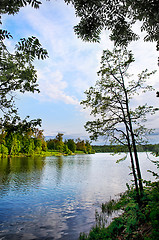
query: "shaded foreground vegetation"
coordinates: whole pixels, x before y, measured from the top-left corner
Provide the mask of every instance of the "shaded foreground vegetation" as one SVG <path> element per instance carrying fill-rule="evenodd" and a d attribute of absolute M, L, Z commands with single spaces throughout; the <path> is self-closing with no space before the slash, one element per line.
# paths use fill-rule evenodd
<path fill-rule="evenodd" d="M 122 195 L 118 201 L 112 200 L 109 202 L 101 205 L 102 212 L 100 214 L 96 213 L 96 226 L 92 228 L 88 235 L 84 233 L 81 233 L 79 239 L 82 240 L 98 240 L 107 239 L 112 240 L 121 239 L 119 240 L 127 239 L 154 240 L 159 239 L 159 233 L 158 229 L 159 221 L 159 182 L 151 182 L 145 181 L 144 193 L 142 200 L 142 204 L 141 208 L 136 201 L 136 192 L 133 187 L 131 189 L 128 185 L 128 190 Z M 105 216 L 105 215 L 109 215 L 114 211 L 119 210 L 123 210 L 123 213 L 116 218 L 114 218 L 110 225 L 106 228 L 105 226 L 107 222 Z"/>
<path fill-rule="evenodd" d="M 96 212 L 96 226 L 90 230 L 89 234 L 81 233 L 79 239 L 82 240 L 101 240 L 105 239 L 112 240 L 130 240 L 155 240 L 159 239 L 159 233 L 158 229 L 159 223 L 159 181 L 157 181 L 159 178 L 159 173 L 153 172 L 149 170 L 147 171 L 151 172 L 156 179 L 157 180 L 154 182 L 144 180 L 143 183 L 144 184 L 143 193 L 141 201 L 141 206 L 137 201 L 137 194 L 136 190 L 133 185 L 131 186 L 127 185 L 127 190 L 124 194 L 120 194 L 120 198 L 116 200 L 113 199 L 106 203 L 102 203 L 101 208 L 101 213 Z M 114 218 L 108 227 L 107 221 L 108 217 L 112 215 L 113 212 L 119 211 L 118 216 Z M 156 161 L 152 161 L 156 166 L 158 171 L 159 167 L 159 160 L 154 160 Z"/>

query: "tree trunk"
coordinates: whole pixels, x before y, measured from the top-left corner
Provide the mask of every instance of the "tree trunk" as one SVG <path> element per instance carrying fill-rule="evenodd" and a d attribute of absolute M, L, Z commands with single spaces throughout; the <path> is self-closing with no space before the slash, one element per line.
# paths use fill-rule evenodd
<path fill-rule="evenodd" d="M 121 73 L 123 84 L 123 88 L 125 95 L 126 104 L 126 108 L 128 120 L 129 128 L 130 128 L 129 130 L 131 137 L 133 149 L 135 160 L 137 172 L 138 179 L 139 183 L 140 193 L 141 197 L 143 194 L 143 187 L 141 173 L 140 169 L 138 156 L 137 151 L 135 139 L 132 125 L 130 113 L 129 106 L 129 104 L 127 92 L 125 87 L 124 80 L 122 75 Z"/>
<path fill-rule="evenodd" d="M 141 201 L 139 191 L 137 178 L 135 169 L 134 160 L 133 158 L 131 146 L 128 144 L 129 151 L 131 162 L 132 169 L 134 178 L 136 191 L 137 197 L 137 201 L 140 207 L 141 204 Z"/>
<path fill-rule="evenodd" d="M 138 156 L 136 146 L 134 135 L 133 130 L 131 133 L 132 140 L 133 148 L 135 159 L 136 166 L 138 178 L 140 190 L 141 197 L 143 194 L 143 187 L 141 173 L 140 169 Z"/>

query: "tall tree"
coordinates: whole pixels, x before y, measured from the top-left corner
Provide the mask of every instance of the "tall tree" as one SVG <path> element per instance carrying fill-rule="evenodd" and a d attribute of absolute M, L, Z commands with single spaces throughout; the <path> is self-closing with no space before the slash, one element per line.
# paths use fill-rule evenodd
<path fill-rule="evenodd" d="M 69 139 L 64 143 L 68 146 L 68 150 L 69 149 L 74 153 L 76 150 L 76 145 L 73 139 Z"/>
<path fill-rule="evenodd" d="M 61 152 L 63 152 L 64 143 L 63 140 L 63 134 L 62 133 L 58 133 L 55 139 L 56 149 L 60 151 Z"/>
<path fill-rule="evenodd" d="M 79 137 L 77 140 L 76 138 L 76 148 L 77 150 L 86 152 L 86 150 L 85 141 L 80 139 Z"/>
<path fill-rule="evenodd" d="M 144 125 L 147 113 L 154 114 L 157 109 L 155 109 L 151 106 L 145 105 L 132 108 L 131 105 L 131 100 L 133 96 L 142 91 L 153 90 L 151 86 L 146 85 L 145 81 L 155 72 L 150 73 L 146 70 L 137 76 L 137 80 L 127 72 L 130 65 L 134 60 L 132 53 L 126 50 L 118 50 L 114 49 L 112 53 L 109 50 L 103 51 L 100 70 L 97 74 L 102 78 L 97 81 L 95 87 L 90 87 L 90 89 L 85 92 L 87 97 L 81 104 L 85 105 L 85 108 L 91 108 L 91 113 L 95 118 L 95 120 L 87 122 L 85 126 L 87 131 L 92 134 L 90 139 L 95 140 L 100 136 L 106 136 L 110 140 L 111 144 L 120 144 L 128 146 L 130 156 L 132 169 L 137 193 L 138 195 L 138 201 L 140 201 L 139 196 L 143 193 L 142 179 L 136 145 L 144 142 L 145 141 L 144 137 L 151 132 L 151 129 L 147 129 Z"/>
<path fill-rule="evenodd" d="M 5 127 L 6 123 L 10 124 L 14 122 L 15 118 L 17 115 L 17 109 L 15 103 L 15 96 L 18 90 L 23 93 L 27 91 L 35 93 L 35 91 L 39 92 L 37 81 L 37 73 L 34 67 L 33 63 L 35 59 L 44 59 L 49 56 L 46 50 L 47 49 L 43 49 L 38 39 L 32 36 L 27 38 L 23 38 L 16 44 L 14 53 L 11 53 L 7 48 L 6 43 L 5 45 L 7 39 L 12 38 L 12 36 L 8 31 L 4 29 L 0 29 L 0 124 L 1 128 Z M 0 9 L 0 15 L 7 14 L 11 14 L 13 15 L 19 12 L 20 8 L 30 4 L 33 8 L 38 8 L 41 2 L 36 0 L 15 0 L 17 1 L 9 0 L 1 0 Z M 0 17 L 0 25 L 2 25 L 1 16 Z"/>

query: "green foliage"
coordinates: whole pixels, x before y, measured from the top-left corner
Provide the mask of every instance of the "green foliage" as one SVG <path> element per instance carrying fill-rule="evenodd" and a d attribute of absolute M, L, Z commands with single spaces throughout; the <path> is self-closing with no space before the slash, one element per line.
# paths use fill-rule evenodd
<path fill-rule="evenodd" d="M 42 140 L 42 151 L 46 152 L 47 150 L 47 145 L 46 141 Z"/>
<path fill-rule="evenodd" d="M 42 143 L 41 139 L 34 139 L 34 143 L 35 151 L 39 153 L 41 150 L 42 152 Z"/>
<path fill-rule="evenodd" d="M 15 51 L 11 53 L 7 47 L 6 41 L 13 38 L 11 34 L 7 30 L 1 29 L 0 32 L 0 104 L 1 117 L 0 120 L 0 130 L 7 129 L 7 134 L 15 132 L 15 127 L 17 127 L 17 132 L 19 132 L 18 126 L 16 123 L 16 119 L 20 120 L 15 103 L 15 92 L 19 91 L 23 93 L 27 91 L 34 93 L 35 91 L 39 92 L 37 81 L 37 72 L 34 67 L 33 62 L 37 59 L 44 59 L 48 57 L 47 49 L 43 49 L 39 41 L 36 37 L 32 36 L 27 38 L 22 38 L 15 46 Z M 0 5 L 0 15 L 7 14 L 13 14 L 18 13 L 21 7 L 25 7 L 26 5 L 30 5 L 35 8 L 38 8 L 41 2 L 36 0 L 20 0 L 16 1 L 8 0 L 2 0 Z M 9 145 L 9 151 L 13 154 L 17 154 L 20 150 L 20 145 L 15 139 L 12 145 L 12 149 Z M 19 123 L 20 130 L 26 127 L 25 124 L 28 124 L 25 119 Z M 0 17 L 0 25 L 2 25 L 1 16 Z M 34 120 L 29 123 L 32 125 Z M 38 118 L 35 122 L 39 122 Z"/>
<path fill-rule="evenodd" d="M 127 146 L 119 145 L 92 145 L 92 149 L 96 151 L 95 152 L 99 153 L 100 152 L 112 152 L 110 153 L 119 152 L 117 153 L 122 152 L 127 152 L 129 151 Z M 137 145 L 137 151 L 140 152 L 154 152 L 155 156 L 156 155 L 158 151 L 159 153 L 159 144 L 145 144 L 141 145 Z"/>
<path fill-rule="evenodd" d="M 21 144 L 19 140 L 18 140 L 16 135 L 14 135 L 12 139 L 11 147 L 10 151 L 10 155 L 18 155 L 19 151 L 20 153 L 21 148 Z"/>
<path fill-rule="evenodd" d="M 153 162 L 156 166 L 158 170 L 159 168 L 159 160 L 158 159 L 154 161 L 152 159 L 151 162 Z M 150 172 L 154 175 L 152 176 L 155 176 L 157 180 L 159 178 L 159 174 L 150 170 L 147 171 Z M 158 154 L 156 154 L 156 157 L 158 157 Z"/>
<path fill-rule="evenodd" d="M 133 109 L 129 107 L 132 97 L 136 94 L 142 89 L 142 91 L 147 91 L 152 90 L 151 86 L 147 86 L 145 82 L 153 73 L 148 73 L 147 70 L 143 71 L 139 76 L 138 74 L 138 80 L 133 80 L 133 75 L 129 75 L 128 70 L 129 66 L 134 60 L 131 51 L 121 50 L 114 49 L 111 53 L 109 50 L 103 51 L 100 71 L 98 73 L 101 79 L 97 81 L 95 87 L 90 87 L 85 93 L 87 98 L 80 103 L 84 105 L 84 108 L 91 107 L 91 114 L 95 117 L 95 121 L 90 121 L 86 123 L 85 127 L 88 132 L 92 134 L 91 137 L 92 140 L 96 140 L 100 136 L 104 136 L 106 135 L 108 139 L 111 139 L 111 144 L 119 144 L 127 147 L 127 134 L 126 130 L 132 134 L 131 125 L 133 124 L 135 126 L 133 130 L 134 134 L 133 134 L 136 139 L 138 143 L 143 143 L 144 136 L 150 132 L 148 128 L 147 130 L 142 124 L 146 118 L 146 114 L 149 113 L 154 114 L 157 109 L 153 109 L 153 107 L 145 105 L 137 107 Z M 123 125 L 123 127 L 119 126 Z"/>
<path fill-rule="evenodd" d="M 96 225 L 96 226 L 92 228 L 88 235 L 84 233 L 81 233 L 79 239 L 82 240 L 105 240 L 103 239 L 113 240 L 117 239 L 117 237 L 123 230 L 123 219 L 120 217 L 115 219 L 114 220 L 111 225 L 107 228 L 102 227 L 102 228 Z"/>
<path fill-rule="evenodd" d="M 116 205 L 116 201 L 114 199 L 110 200 L 110 201 L 106 203 L 102 203 L 101 207 L 102 211 L 102 213 L 106 213 L 105 212 L 109 215 L 107 216 L 111 215 L 114 210 L 114 208 Z"/>
<path fill-rule="evenodd" d="M 20 8 L 24 7 L 28 5 L 30 5 L 35 8 L 39 8 L 39 7 L 41 3 L 41 1 L 35 0 L 20 0 L 16 1 L 10 0 L 1 0 L 1 3 L 0 14 L 6 14 L 6 13 L 11 15 L 11 14 L 13 15 L 19 12 Z"/>
<path fill-rule="evenodd" d="M 32 156 L 34 153 L 35 145 L 34 144 L 34 140 L 32 139 L 30 139 L 26 142 L 28 143 L 25 147 L 25 153 L 30 156 Z M 40 150 L 38 153 L 40 154 Z"/>
<path fill-rule="evenodd" d="M 85 143 L 86 151 L 89 155 L 90 154 L 92 153 L 92 147 L 89 141 L 87 139 Z"/>
<path fill-rule="evenodd" d="M 73 139 L 69 139 L 65 141 L 65 145 L 66 143 L 68 147 L 74 154 L 76 150 L 76 145 Z"/>
<path fill-rule="evenodd" d="M 55 149 L 61 152 L 63 152 L 64 143 L 63 140 L 63 136 L 62 138 L 63 134 L 59 133 L 58 133 L 55 139 L 56 148 Z"/>
<path fill-rule="evenodd" d="M 71 155 L 72 153 L 72 152 L 65 143 L 63 147 L 63 152 L 68 155 Z"/>
<path fill-rule="evenodd" d="M 55 139 L 51 139 L 47 140 L 47 148 L 50 150 L 55 150 Z"/>
<path fill-rule="evenodd" d="M 120 1 L 122 0 L 109 0 L 111 1 L 103 0 L 93 0 L 89 1 L 81 0 L 63 0 L 68 4 L 72 4 L 74 7 L 76 16 L 81 20 L 74 28 L 75 32 L 82 40 L 86 41 L 99 42 L 102 30 L 109 30 L 110 34 L 109 38 L 114 42 L 116 46 L 127 46 L 131 41 L 135 41 L 139 39 L 138 34 L 134 32 L 133 26 L 136 22 L 141 21 L 141 31 L 145 32 L 146 34 L 144 38 L 145 41 L 155 41 L 157 44 L 157 50 L 159 50 L 159 42 L 158 33 L 159 35 L 158 22 L 159 18 L 158 11 L 158 1 L 144 0 L 137 1 L 137 0 L 132 1 L 130 0 Z"/>
<path fill-rule="evenodd" d="M 18 120 L 11 122 L 13 123 L 7 122 L 5 124 L 5 128 L 3 128 L 1 133 L 0 136 L 0 144 L 2 145 L 1 150 L 4 156 L 4 152 L 5 150 L 6 154 L 17 156 L 22 154 L 31 156 L 32 155 L 36 154 L 40 154 L 47 151 L 47 145 L 44 139 L 43 132 L 43 131 L 36 128 L 35 126 L 39 123 L 37 120 L 33 120 L 29 122 L 28 123 L 26 119 L 22 121 Z"/>
<path fill-rule="evenodd" d="M 47 143 L 47 148 L 50 150 L 61 151 L 59 152 L 64 153 L 68 155 L 71 155 L 72 153 L 76 153 L 80 154 L 84 153 L 88 154 L 95 153 L 95 151 L 93 150 L 91 145 L 89 141 L 87 139 L 86 141 L 82 140 L 79 138 L 75 141 L 72 139 L 65 140 L 63 143 L 63 137 L 62 139 L 63 134 L 59 133 L 58 133 L 56 137 L 54 139 L 50 139 L 46 141 Z"/>
<path fill-rule="evenodd" d="M 3 113 L 8 111 L 11 114 L 15 114 L 17 110 L 15 106 L 14 99 L 14 92 L 19 91 L 23 93 L 27 91 L 32 92 L 38 91 L 39 92 L 38 88 L 37 79 L 37 74 L 32 62 L 37 58 L 42 59 L 46 58 L 47 54 L 46 50 L 42 48 L 40 43 L 38 39 L 34 37 L 30 37 L 27 39 L 21 39 L 16 46 L 15 54 L 11 54 L 7 49 L 3 42 L 1 42 L 0 53 L 0 96 L 1 104 L 0 109 Z"/>
<path fill-rule="evenodd" d="M 86 150 L 85 141 L 80 139 L 79 137 L 76 141 L 76 150 L 82 151 L 86 153 Z"/>
<path fill-rule="evenodd" d="M 4 157 L 8 156 L 8 148 L 2 144 L 0 144 L 0 154 L 3 158 Z"/>

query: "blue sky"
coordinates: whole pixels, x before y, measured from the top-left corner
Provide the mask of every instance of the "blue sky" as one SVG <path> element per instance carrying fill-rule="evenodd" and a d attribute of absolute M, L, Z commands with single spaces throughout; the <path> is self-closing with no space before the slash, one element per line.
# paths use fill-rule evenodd
<path fill-rule="evenodd" d="M 76 139 L 77 137 L 84 138 L 89 138 L 84 128 L 84 124 L 90 119 L 89 112 L 83 110 L 79 103 L 85 98 L 84 91 L 94 84 L 97 79 L 96 73 L 99 69 L 101 56 L 104 49 L 113 49 L 113 43 L 109 41 L 108 32 L 102 32 L 101 44 L 95 43 L 86 43 L 81 40 L 74 34 L 73 27 L 78 21 L 74 14 L 74 10 L 71 6 L 67 6 L 63 0 L 53 1 L 44 1 L 40 8 L 36 10 L 30 7 L 26 7 L 20 10 L 18 14 L 14 16 L 2 16 L 3 28 L 9 29 L 14 38 L 13 40 L 7 40 L 6 44 L 11 49 L 18 40 L 23 37 L 34 36 L 38 37 L 44 48 L 48 49 L 49 59 L 42 61 L 36 61 L 35 65 L 38 72 L 38 79 L 40 94 L 36 94 L 26 93 L 17 95 L 17 104 L 20 115 L 23 119 L 28 114 L 31 119 L 38 118 L 42 118 L 42 128 L 45 136 L 53 136 L 60 132 L 67 136 Z M 138 73 L 147 67 L 150 71 L 157 68 L 157 55 L 155 43 L 144 43 L 142 39 L 144 35 L 142 32 L 140 41 L 132 43 L 129 47 L 133 51 L 136 61 L 131 68 L 131 72 Z M 144 96 L 139 95 L 134 101 L 134 105 L 145 103 L 145 98 L 148 104 L 152 104 L 157 107 L 159 106 L 159 98 L 156 98 L 155 93 Z M 158 124 L 159 114 L 148 119 L 147 126 L 156 128 L 156 134 L 150 138 L 154 142 L 159 142 L 159 129 Z M 159 90 L 158 73 L 148 82 L 155 88 Z M 135 31 L 139 31 L 139 22 L 135 27 Z"/>

